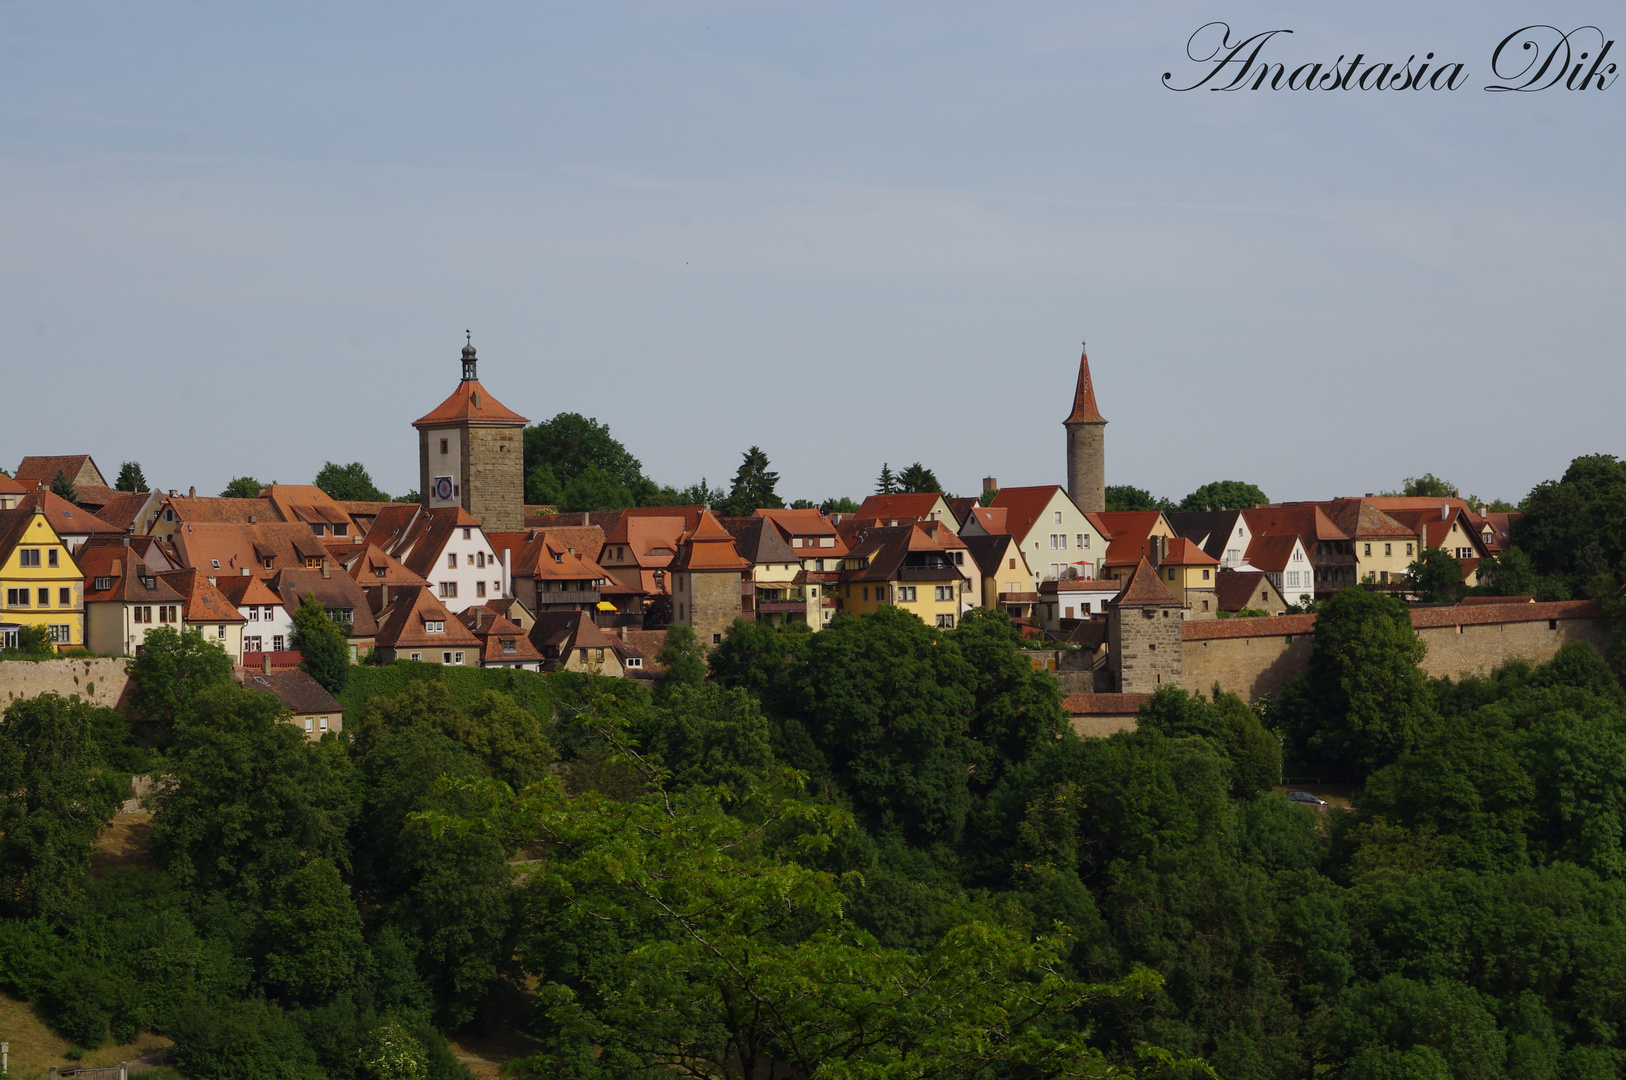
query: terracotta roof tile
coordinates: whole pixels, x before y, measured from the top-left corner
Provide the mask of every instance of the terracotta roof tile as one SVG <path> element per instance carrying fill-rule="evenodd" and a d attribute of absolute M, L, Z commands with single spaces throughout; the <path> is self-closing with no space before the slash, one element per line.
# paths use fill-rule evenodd
<path fill-rule="evenodd" d="M 1179 607 L 1183 606 L 1160 581 L 1157 572 L 1144 557 L 1139 563 L 1121 592 L 1107 603 L 1116 607 Z"/>
<path fill-rule="evenodd" d="M 1237 611 L 1247 608 L 1269 608 L 1280 595 L 1262 571 L 1225 570 L 1215 575 L 1216 608 L 1221 611 Z M 1265 591 L 1271 598 L 1262 600 L 1259 595 Z"/>
<path fill-rule="evenodd" d="M 1107 422 L 1098 410 L 1086 352 L 1081 352 L 1081 357 L 1072 411 L 1063 423 L 1099 423 L 1103 424 Z"/>
<path fill-rule="evenodd" d="M 397 592 L 392 590 L 391 602 L 378 615 L 377 646 L 398 649 L 439 649 L 478 650 L 481 642 L 438 600 L 428 586 L 404 586 Z M 430 632 L 425 628 L 430 621 L 444 626 L 442 631 Z"/>
<path fill-rule="evenodd" d="M 1183 641 L 1193 641 L 1309 634 L 1314 631 L 1316 616 L 1307 614 L 1247 618 L 1235 618 L 1208 620 L 1189 620 L 1182 623 L 1181 632 Z"/>
<path fill-rule="evenodd" d="M 159 576 L 183 597 L 182 616 L 188 624 L 221 624 L 244 623 L 246 619 L 225 595 L 209 582 L 206 576 L 194 569 L 164 571 Z"/>
<path fill-rule="evenodd" d="M 1168 540 L 1168 547 L 1159 565 L 1186 566 L 1218 566 L 1218 560 L 1207 553 L 1194 541 L 1181 537 Z"/>
<path fill-rule="evenodd" d="M 464 422 L 480 424 L 523 425 L 528 422 L 526 418 L 508 409 L 486 392 L 477 380 L 464 380 L 439 406 L 413 423 L 415 427 L 426 427 Z"/>
<path fill-rule="evenodd" d="M 88 462 L 97 474 L 101 475 L 88 454 L 50 456 L 25 456 L 13 474 L 15 479 L 29 489 L 36 487 L 38 482 L 43 481 L 48 487 L 58 471 L 62 471 L 70 480 L 75 480 Z"/>
<path fill-rule="evenodd" d="M 1148 693 L 1076 693 L 1065 695 L 1061 704 L 1068 714 L 1076 716 L 1091 715 L 1127 715 L 1136 713 L 1152 697 Z"/>
<path fill-rule="evenodd" d="M 343 707 L 311 675 L 296 667 L 282 668 L 268 673 L 246 666 L 236 674 L 237 680 L 246 688 L 272 694 L 286 708 L 296 716 L 321 713 L 342 715 Z"/>
<path fill-rule="evenodd" d="M 1058 492 L 1065 494 L 1060 485 L 1051 484 L 1034 486 L 1003 488 L 999 490 L 991 505 L 1005 510 L 1008 531 L 1021 542 L 1026 543 L 1028 534 Z"/>
<path fill-rule="evenodd" d="M 41 505 L 48 520 L 60 536 L 74 535 L 117 536 L 124 534 L 125 530 L 101 519 L 86 509 L 77 506 L 47 490 L 35 490 L 21 496 L 15 509 L 31 511 L 36 504 Z"/>

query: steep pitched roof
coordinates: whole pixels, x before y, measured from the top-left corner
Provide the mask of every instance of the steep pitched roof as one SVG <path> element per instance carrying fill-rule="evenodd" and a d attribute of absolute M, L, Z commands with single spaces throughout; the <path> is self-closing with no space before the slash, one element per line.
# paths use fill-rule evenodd
<path fill-rule="evenodd" d="M 182 595 L 123 547 L 107 546 L 83 549 L 79 565 L 85 576 L 84 603 L 111 602 L 180 605 Z M 96 588 L 97 581 L 109 578 L 109 587 L 102 589 Z"/>
<path fill-rule="evenodd" d="M 867 496 L 854 516 L 858 520 L 897 520 L 901 523 L 905 519 L 926 519 L 942 499 L 942 494 L 935 492 L 912 493 L 878 494 Z"/>
<path fill-rule="evenodd" d="M 423 585 L 428 583 L 423 577 L 413 572 L 376 545 L 369 543 L 346 564 L 347 573 L 359 586 L 366 587 L 376 585 Z"/>
<path fill-rule="evenodd" d="M 734 539 L 736 552 L 753 564 L 788 564 L 799 565 L 801 554 L 787 543 L 773 523 L 764 517 L 724 517 L 719 521 Z"/>
<path fill-rule="evenodd" d="M 1007 561 L 1007 552 L 1014 548 L 1020 556 L 1020 546 L 1015 543 L 1014 538 L 1006 534 L 986 536 L 972 536 L 961 538 L 983 577 L 995 577 L 1002 572 L 1010 572 Z M 1018 570 L 1025 576 L 1028 572 L 1024 557 L 1019 564 Z"/>
<path fill-rule="evenodd" d="M 270 588 L 266 580 L 254 575 L 216 577 L 216 589 L 234 605 L 239 607 L 277 605 L 283 604 L 283 598 Z"/>
<path fill-rule="evenodd" d="M 257 524 L 281 521 L 273 503 L 267 498 L 242 499 L 238 498 L 169 496 L 164 504 L 173 511 L 177 522 L 206 523 Z"/>
<path fill-rule="evenodd" d="M 1036 486 L 1003 488 L 998 491 L 991 505 L 1005 510 L 1008 532 L 1025 544 L 1030 531 L 1058 492 L 1066 499 L 1066 494 L 1060 485 L 1050 484 Z"/>
<path fill-rule="evenodd" d="M 1106 423 L 1097 406 L 1086 350 L 1081 356 L 1072 411 L 1063 423 Z"/>
<path fill-rule="evenodd" d="M 177 528 L 172 535 L 172 543 L 184 566 L 196 568 L 210 575 L 233 576 L 247 567 L 253 575 L 268 576 L 283 567 L 304 565 L 306 561 L 329 558 L 328 550 L 312 533 L 307 525 L 273 520 L 252 525 L 217 522 L 188 523 Z M 265 559 L 271 559 L 271 567 L 265 567 Z"/>
<path fill-rule="evenodd" d="M 1337 527 L 1317 503 L 1290 503 L 1270 505 L 1242 511 L 1244 520 L 1253 536 L 1293 534 L 1300 537 L 1311 554 L 1317 541 L 1333 542 L 1347 541 L 1351 538 Z"/>
<path fill-rule="evenodd" d="M 98 506 L 93 507 L 96 516 L 108 524 L 127 532 L 133 529 L 141 512 L 150 502 L 161 501 L 153 492 L 129 492 L 111 491 Z"/>
<path fill-rule="evenodd" d="M 182 617 L 189 624 L 216 624 L 245 623 L 246 619 L 225 595 L 209 582 L 206 576 L 193 568 L 162 572 L 159 576 L 183 597 Z"/>
<path fill-rule="evenodd" d="M 1245 555 L 1247 563 L 1257 569 L 1268 572 L 1281 572 L 1288 568 L 1294 548 L 1303 543 L 1297 535 L 1258 535 L 1252 539 Z"/>
<path fill-rule="evenodd" d="M 343 706 L 308 673 L 296 667 L 285 667 L 268 673 L 246 668 L 237 674 L 238 681 L 246 688 L 272 694 L 286 708 L 296 716 L 317 713 L 342 714 Z"/>
<path fill-rule="evenodd" d="M 366 595 L 359 585 L 345 574 L 331 574 L 325 578 L 320 569 L 286 568 L 278 571 L 268 584 L 281 596 L 283 605 L 291 612 L 300 607 L 304 595 L 314 595 L 326 611 L 347 610 L 352 613 L 352 623 L 346 635 L 352 637 L 369 637 L 376 633 L 378 628 Z"/>
<path fill-rule="evenodd" d="M 980 501 L 977 497 L 965 496 L 946 500 L 957 524 L 962 527 L 973 510 L 980 505 Z"/>
<path fill-rule="evenodd" d="M 1204 551 L 1196 542 L 1182 537 L 1176 537 L 1168 541 L 1167 549 L 1159 565 L 1178 566 L 1218 566 L 1218 560 Z"/>
<path fill-rule="evenodd" d="M 1001 506 L 984 507 L 979 505 L 971 508 L 962 522 L 962 527 L 968 521 L 974 519 L 983 530 L 991 535 L 1006 534 L 1010 531 L 1008 525 L 1008 508 Z"/>
<path fill-rule="evenodd" d="M 19 507 L 0 511 L 0 566 L 8 561 L 16 547 L 25 538 L 35 519 L 34 510 Z M 52 531 L 51 543 L 61 543 L 60 537 Z M 44 519 L 46 528 L 51 528 L 48 516 Z M 70 555 L 70 562 L 79 561 Z"/>
<path fill-rule="evenodd" d="M 1353 539 L 1408 539 L 1417 537 L 1416 531 L 1397 521 L 1366 499 L 1336 499 L 1326 504 L 1325 511 L 1328 517 L 1338 529 Z"/>
<path fill-rule="evenodd" d="M 1238 611 L 1248 607 L 1268 609 L 1280 599 L 1280 595 L 1262 571 L 1222 571 L 1215 576 L 1216 608 L 1221 611 Z"/>
<path fill-rule="evenodd" d="M 480 528 L 480 522 L 461 506 L 430 509 L 412 505 L 413 514 L 380 513 L 365 538 L 367 542 L 377 544 L 400 561 L 406 568 L 424 578 L 438 565 L 442 553 L 457 528 Z"/>
<path fill-rule="evenodd" d="M 544 658 L 521 629 L 513 622 L 485 606 L 476 605 L 467 609 L 457 617 L 482 643 L 482 661 L 497 663 L 540 663 Z"/>
<path fill-rule="evenodd" d="M 451 614 L 427 586 L 405 586 L 392 596 L 390 603 L 378 614 L 377 646 L 398 649 L 477 649 L 480 645 L 479 639 Z M 444 631 L 430 632 L 425 628 L 430 621 L 444 625 Z"/>
<path fill-rule="evenodd" d="M 1235 535 L 1237 527 L 1236 523 L 1241 514 L 1239 509 L 1205 511 L 1165 511 L 1165 518 L 1178 536 L 1187 538 L 1201 545 L 1207 554 L 1217 559 L 1222 557 Z"/>
<path fill-rule="evenodd" d="M 123 529 L 104 521 L 89 511 L 79 507 L 47 490 L 34 490 L 22 496 L 15 509 L 32 511 L 35 505 L 43 506 L 45 515 L 59 535 L 89 535 L 120 536 L 124 533 Z"/>
<path fill-rule="evenodd" d="M 1104 565 L 1115 566 L 1131 565 L 1149 555 L 1148 541 L 1163 515 L 1158 510 L 1146 511 L 1130 511 L 1100 512 L 1094 515 L 1110 528 L 1112 537 L 1104 557 Z"/>
<path fill-rule="evenodd" d="M 21 495 L 32 489 L 23 485 L 10 476 L 0 474 L 0 494 Z"/>
<path fill-rule="evenodd" d="M 412 423 L 419 428 L 466 422 L 480 424 L 496 424 L 514 426 L 527 424 L 527 419 L 504 406 L 485 391 L 478 380 L 465 380 L 435 409 Z"/>
<path fill-rule="evenodd" d="M 683 535 L 679 542 L 677 553 L 671 563 L 673 570 L 706 571 L 746 570 L 752 564 L 740 556 L 731 535 L 709 510 L 703 510 L 694 527 Z"/>
<path fill-rule="evenodd" d="M 298 521 L 308 524 L 342 525 L 349 529 L 353 524 L 351 517 L 341 504 L 316 485 L 296 485 L 274 484 L 265 489 L 264 494 L 284 521 Z"/>
<path fill-rule="evenodd" d="M 1117 607 L 1179 607 L 1183 606 L 1162 583 L 1156 570 L 1143 557 L 1120 593 L 1108 603 Z"/>
<path fill-rule="evenodd" d="M 48 486 L 54 479 L 58 471 L 62 471 L 71 481 L 77 482 L 88 463 L 91 472 L 104 486 L 107 482 L 88 454 L 50 456 L 25 456 L 13 474 L 15 479 L 27 488 L 34 488 L 40 480 Z M 94 482 L 87 476 L 87 482 Z"/>
<path fill-rule="evenodd" d="M 594 623 L 590 613 L 579 611 L 546 611 L 537 613 L 537 621 L 530 634 L 531 643 L 548 659 L 563 659 L 572 648 L 614 648 L 621 644 L 619 640 L 606 634 Z"/>

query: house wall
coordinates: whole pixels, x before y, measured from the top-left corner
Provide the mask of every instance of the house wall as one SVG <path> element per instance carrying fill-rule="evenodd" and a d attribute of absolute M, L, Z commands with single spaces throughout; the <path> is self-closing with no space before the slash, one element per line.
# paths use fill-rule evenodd
<path fill-rule="evenodd" d="M 524 490 L 522 428 L 518 426 L 486 426 L 470 425 L 468 429 L 467 452 L 464 468 L 463 504 L 488 531 L 499 532 L 519 531 L 524 528 Z"/>
<path fill-rule="evenodd" d="M 1417 557 L 1418 544 L 1415 539 L 1394 538 L 1369 540 L 1357 539 L 1353 544 L 1356 556 L 1358 581 L 1394 584 L 1404 578 L 1408 567 Z M 1284 589 L 1284 595 L 1291 595 Z"/>
<path fill-rule="evenodd" d="M 237 610 L 248 620 L 240 629 L 239 650 L 239 663 L 242 651 L 282 651 L 288 649 L 294 626 L 291 615 L 281 603 L 271 605 L 270 617 L 265 616 L 265 605 L 242 605 Z M 247 639 L 259 638 L 258 647 L 247 647 Z M 276 640 L 279 636 L 282 642 L 281 649 L 277 648 Z"/>
<path fill-rule="evenodd" d="M 298 729 L 303 730 L 308 741 L 316 742 L 328 731 L 339 732 L 343 730 L 343 711 L 292 715 L 287 721 Z"/>
<path fill-rule="evenodd" d="M 192 623 L 189 627 L 199 630 L 205 641 L 219 646 L 227 652 L 235 666 L 241 666 L 243 654 L 243 624 L 227 623 L 223 624 L 209 623 L 200 624 Z"/>
<path fill-rule="evenodd" d="M 420 495 L 424 508 L 443 508 L 461 505 L 464 480 L 464 463 L 465 451 L 462 429 L 456 427 L 420 430 Z M 442 500 L 434 497 L 433 480 L 435 476 L 451 476 L 457 488 L 451 499 Z M 447 448 L 445 454 L 440 451 L 441 440 L 445 440 Z"/>
<path fill-rule="evenodd" d="M 56 693 L 65 697 L 76 694 L 96 706 L 114 707 L 119 704 L 128 686 L 124 660 L 115 658 L 64 658 L 37 662 L 15 661 L 0 663 L 0 710 L 14 700 L 31 698 L 46 693 Z"/>
<path fill-rule="evenodd" d="M 57 535 L 42 514 L 35 514 L 26 532 L 0 568 L 0 622 L 22 626 L 68 626 L 67 640 L 58 643 L 58 649 L 84 647 L 86 630 L 83 609 L 83 577 L 64 542 Z M 9 604 L 7 590 L 28 590 L 28 604 Z M 39 566 L 22 566 L 23 550 L 39 552 Z M 61 604 L 60 590 L 69 589 L 70 604 Z M 39 605 L 40 588 L 47 589 L 47 604 Z M 56 567 L 49 564 L 53 553 L 57 561 Z"/>
<path fill-rule="evenodd" d="M 1032 575 L 1033 588 L 1021 591 L 1036 591 L 1038 581 L 1058 579 L 1061 575 L 1058 571 L 1069 567 L 1076 568 L 1080 576 L 1099 577 L 1101 563 L 1105 556 L 1107 544 L 1099 532 L 1066 494 L 1058 491 L 1021 542 L 1021 549 Z M 1056 538 L 1058 546 L 1052 547 L 1052 537 Z M 1055 520 L 1059 512 L 1061 521 Z"/>
<path fill-rule="evenodd" d="M 470 526 L 465 540 L 463 528 L 454 529 L 444 548 L 436 554 L 432 569 L 425 575 L 431 583 L 437 597 L 448 610 L 455 614 L 503 595 L 502 571 L 498 555 L 486 537 L 482 528 Z M 446 596 L 443 583 L 456 585 L 456 596 Z M 456 556 L 456 568 L 450 565 L 449 556 Z"/>

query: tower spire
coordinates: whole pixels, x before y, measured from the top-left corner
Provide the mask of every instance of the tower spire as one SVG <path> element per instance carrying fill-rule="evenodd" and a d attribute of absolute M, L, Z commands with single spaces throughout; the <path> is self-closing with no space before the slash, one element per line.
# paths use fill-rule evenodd
<path fill-rule="evenodd" d="M 472 345 L 472 332 L 466 329 L 466 337 L 467 343 L 462 352 L 462 381 L 477 381 L 476 368 L 476 351 Z"/>
<path fill-rule="evenodd" d="M 1089 365 L 1087 351 L 1087 343 L 1083 344 L 1072 412 L 1063 423 L 1106 423 L 1097 406 Z"/>
<path fill-rule="evenodd" d="M 1107 421 L 1101 414 L 1097 404 L 1089 366 L 1086 343 L 1081 355 L 1072 411 L 1064 422 L 1067 444 L 1067 493 L 1079 508 L 1087 513 L 1105 511 L 1104 432 Z"/>

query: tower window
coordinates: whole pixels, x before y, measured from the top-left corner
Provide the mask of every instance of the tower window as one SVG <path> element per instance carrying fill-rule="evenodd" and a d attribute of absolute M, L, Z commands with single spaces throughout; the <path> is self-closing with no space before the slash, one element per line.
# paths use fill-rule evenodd
<path fill-rule="evenodd" d="M 470 540 L 472 532 L 471 528 L 464 528 L 462 531 L 462 536 L 464 540 Z"/>
<path fill-rule="evenodd" d="M 447 439 L 444 438 L 440 440 L 440 454 L 445 455 L 449 452 L 449 443 Z"/>

